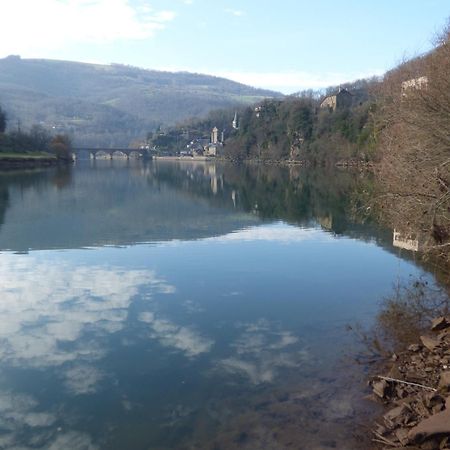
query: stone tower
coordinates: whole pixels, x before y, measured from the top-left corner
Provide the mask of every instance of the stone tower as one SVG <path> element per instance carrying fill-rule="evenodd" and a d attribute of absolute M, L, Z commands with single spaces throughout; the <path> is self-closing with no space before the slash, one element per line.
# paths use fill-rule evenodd
<path fill-rule="evenodd" d="M 233 129 L 239 129 L 238 119 L 237 112 L 235 112 L 234 118 L 232 122 L 232 125 Z"/>
<path fill-rule="evenodd" d="M 217 144 L 218 142 L 218 128 L 216 127 L 214 127 L 211 132 L 211 143 L 213 144 Z"/>

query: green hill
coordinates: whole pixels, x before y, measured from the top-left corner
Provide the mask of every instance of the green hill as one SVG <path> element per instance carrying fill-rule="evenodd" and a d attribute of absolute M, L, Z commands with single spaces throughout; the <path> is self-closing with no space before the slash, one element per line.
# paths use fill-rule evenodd
<path fill-rule="evenodd" d="M 102 65 L 39 59 L 22 59 L 16 55 L 0 59 L 0 105 L 7 111 L 9 129 L 15 128 L 19 122 L 24 129 L 34 124 L 40 124 L 53 131 L 70 133 L 73 137 L 76 145 L 111 146 L 127 146 L 133 140 L 145 137 L 147 132 L 161 125 L 172 125 L 188 117 L 202 116 L 214 109 L 225 108 L 254 103 L 266 97 L 281 97 L 280 93 L 254 88 L 222 78 L 184 72 L 174 73 L 148 70 L 120 65 Z"/>

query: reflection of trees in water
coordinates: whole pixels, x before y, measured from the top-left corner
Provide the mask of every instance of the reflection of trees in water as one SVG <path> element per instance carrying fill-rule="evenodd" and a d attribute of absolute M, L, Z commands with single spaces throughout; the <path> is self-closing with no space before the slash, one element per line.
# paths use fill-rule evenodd
<path fill-rule="evenodd" d="M 362 222 L 365 217 L 356 214 L 358 194 L 359 190 L 371 190 L 371 176 L 359 177 L 353 173 L 322 169 L 315 170 L 298 167 L 260 167 L 250 166 L 245 169 L 246 177 L 230 178 L 238 186 L 244 209 L 251 210 L 257 205 L 258 214 L 263 218 L 280 219 L 297 224 L 308 226 L 315 222 L 319 222 L 325 229 L 340 234 L 348 231 L 349 225 Z"/>
<path fill-rule="evenodd" d="M 313 169 L 296 166 L 282 167 L 275 165 L 248 164 L 244 165 L 221 164 L 215 165 L 186 165 L 182 168 L 175 164 L 158 164 L 154 176 L 160 182 L 179 189 L 187 194 L 204 197 L 217 206 L 237 207 L 246 212 L 256 213 L 260 218 L 282 220 L 304 226 L 310 226 L 317 222 L 324 228 L 337 234 L 341 234 L 348 231 L 352 224 L 368 222 L 365 205 L 366 198 L 373 189 L 373 176 L 369 174 L 362 175 L 346 171 L 338 171 L 331 169 Z"/>
<path fill-rule="evenodd" d="M 431 285 L 426 281 L 420 279 L 414 281 L 407 285 L 397 285 L 394 289 L 392 295 L 383 300 L 381 309 L 376 319 L 381 338 L 394 350 L 400 348 L 417 341 L 421 333 L 430 328 L 430 321 L 438 316 L 448 314 L 450 306 L 450 300 L 446 292 L 442 289 Z"/>
<path fill-rule="evenodd" d="M 24 170 L 13 170 L 0 173 L 0 227 L 4 222 L 5 215 L 10 203 L 10 188 L 16 187 L 22 190 L 32 189 L 40 190 L 46 187 L 50 183 L 58 189 L 62 189 L 70 185 L 72 178 L 72 169 L 70 165 L 64 165 L 48 169 Z"/>
<path fill-rule="evenodd" d="M 368 330 L 364 330 L 361 325 L 349 327 L 357 334 L 371 357 L 380 357 L 389 356 L 394 352 L 402 351 L 410 344 L 418 342 L 420 335 L 429 330 L 432 319 L 450 313 L 450 299 L 447 290 L 431 284 L 423 279 L 418 279 L 406 284 L 399 284 L 394 287 L 392 293 L 382 300 L 379 311 L 376 316 L 374 326 Z"/>
<path fill-rule="evenodd" d="M 9 193 L 7 188 L 3 186 L 0 186 L 0 227 L 4 222 L 4 217 L 7 209 L 9 205 Z"/>
<path fill-rule="evenodd" d="M 71 166 L 67 165 L 59 166 L 53 171 L 50 181 L 57 189 L 63 189 L 67 187 L 71 184 L 72 178 L 72 170 Z"/>

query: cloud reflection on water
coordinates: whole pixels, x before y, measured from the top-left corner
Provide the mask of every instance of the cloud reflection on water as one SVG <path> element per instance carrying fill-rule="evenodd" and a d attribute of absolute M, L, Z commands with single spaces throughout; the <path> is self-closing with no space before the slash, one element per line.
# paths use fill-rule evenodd
<path fill-rule="evenodd" d="M 58 420 L 57 414 L 47 411 L 42 411 L 37 400 L 31 395 L 6 391 L 0 391 L 0 426 L 2 431 L 0 435 L 0 448 L 28 450 L 39 448 L 43 450 L 58 450 L 62 449 L 81 450 L 95 450 L 99 448 L 94 445 L 90 436 L 83 432 L 55 427 Z"/>
<path fill-rule="evenodd" d="M 309 240 L 313 240 L 323 242 L 332 242 L 336 239 L 331 235 L 318 228 L 301 228 L 297 226 L 293 226 L 282 222 L 275 222 L 275 223 L 258 226 L 252 226 L 221 236 L 203 239 L 206 241 L 212 240 L 221 242 L 240 241 L 269 241 L 287 244 Z"/>
<path fill-rule="evenodd" d="M 65 261 L 48 261 L 28 255 L 21 257 L 9 254 L 2 254 L 0 258 L 0 278 L 2 282 L 0 306 L 0 313 L 2 320 L 0 326 L 0 360 L 15 366 L 40 367 L 60 365 L 66 362 L 78 360 L 94 360 L 103 356 L 106 350 L 98 338 L 121 330 L 128 315 L 128 309 L 134 296 L 145 286 L 153 292 L 166 293 L 174 292 L 175 288 L 160 278 L 151 270 L 126 270 L 120 267 L 92 266 L 78 266 Z M 97 339 L 85 337 L 89 333 L 93 333 Z"/>
<path fill-rule="evenodd" d="M 214 340 L 207 338 L 191 327 L 179 326 L 168 320 L 161 319 L 157 319 L 153 312 L 143 312 L 139 317 L 141 321 L 149 324 L 151 337 L 159 341 L 160 344 L 166 347 L 173 348 L 182 352 L 188 357 L 192 358 L 204 353 L 209 352 L 214 344 Z"/>
<path fill-rule="evenodd" d="M 296 368 L 310 357 L 306 350 L 288 348 L 298 343 L 299 339 L 292 333 L 282 329 L 277 325 L 265 319 L 260 319 L 252 323 L 236 324 L 237 328 L 241 330 L 238 336 L 231 345 L 235 354 L 218 362 L 218 367 L 235 376 L 244 376 L 253 384 L 273 382 L 283 368 Z"/>
<path fill-rule="evenodd" d="M 0 360 L 3 369 L 8 367 L 22 370 L 58 367 L 57 375 L 66 391 L 71 395 L 95 394 L 106 374 L 93 364 L 109 352 L 107 336 L 123 329 L 134 297 L 143 289 L 148 301 L 154 293 L 169 294 L 176 291 L 175 287 L 156 275 L 154 271 L 142 269 L 127 269 L 102 265 L 78 265 L 63 259 L 49 260 L 41 255 L 16 255 L 5 253 L 0 255 L 0 318 Z M 0 448 L 38 448 L 52 450 L 67 448 L 73 450 L 94 450 L 98 448 L 88 434 L 74 430 L 69 424 L 74 420 L 59 411 L 64 409 L 64 403 L 53 407 L 55 412 L 43 411 L 38 401 L 31 395 L 6 389 L 0 392 Z M 1 383 L 7 385 L 7 377 Z"/>

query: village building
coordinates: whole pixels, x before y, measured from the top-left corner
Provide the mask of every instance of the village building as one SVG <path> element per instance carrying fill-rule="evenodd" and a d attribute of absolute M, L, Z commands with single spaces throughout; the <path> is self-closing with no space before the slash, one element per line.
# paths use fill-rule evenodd
<path fill-rule="evenodd" d="M 205 156 L 214 157 L 219 155 L 220 151 L 223 147 L 224 131 L 222 131 L 221 136 L 221 140 L 219 140 L 219 131 L 217 127 L 214 127 L 211 131 L 211 135 L 210 142 L 205 145 L 204 146 L 203 151 L 203 155 Z"/>
<path fill-rule="evenodd" d="M 205 146 L 203 154 L 205 156 L 213 157 L 217 156 L 218 152 L 218 146 L 219 145 L 210 143 L 206 146 Z"/>
<path fill-rule="evenodd" d="M 320 104 L 320 108 L 327 108 L 333 111 L 337 109 L 341 109 L 351 107 L 353 102 L 353 96 L 348 90 L 343 88 L 339 88 L 339 93 L 325 97 Z"/>

